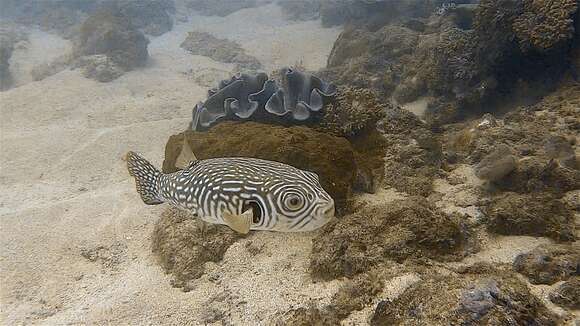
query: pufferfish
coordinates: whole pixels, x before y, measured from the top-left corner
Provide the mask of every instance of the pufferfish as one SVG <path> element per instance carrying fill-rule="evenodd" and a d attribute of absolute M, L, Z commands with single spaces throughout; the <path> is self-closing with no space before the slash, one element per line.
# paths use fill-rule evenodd
<path fill-rule="evenodd" d="M 152 205 L 167 203 L 189 211 L 206 222 L 226 225 L 237 232 L 245 234 L 252 230 L 265 230 L 283 232 L 311 231 L 320 228 L 334 217 L 335 211 L 334 200 L 323 188 L 316 173 L 305 171 L 283 163 L 253 158 L 233 157 L 198 160 L 191 154 L 186 165 L 183 156 L 185 149 L 177 160 L 185 168 L 175 173 L 163 174 L 145 159 L 133 152 L 128 152 L 126 159 L 129 172 L 135 179 L 137 190 L 145 204 Z"/>

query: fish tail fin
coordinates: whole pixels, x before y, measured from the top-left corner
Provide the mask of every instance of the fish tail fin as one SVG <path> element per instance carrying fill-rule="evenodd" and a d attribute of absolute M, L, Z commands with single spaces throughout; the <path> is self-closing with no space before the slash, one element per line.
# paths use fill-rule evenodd
<path fill-rule="evenodd" d="M 135 178 L 136 186 L 137 190 L 145 204 L 150 205 L 156 205 L 164 203 L 159 193 L 159 180 L 162 176 L 162 173 L 149 162 L 134 152 L 130 151 L 126 156 L 127 167 L 130 175 Z"/>

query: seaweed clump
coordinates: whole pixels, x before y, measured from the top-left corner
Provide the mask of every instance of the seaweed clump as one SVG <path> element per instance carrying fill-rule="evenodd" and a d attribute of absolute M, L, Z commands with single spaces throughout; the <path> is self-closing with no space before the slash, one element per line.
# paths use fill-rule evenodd
<path fill-rule="evenodd" d="M 166 272 L 172 274 L 174 287 L 186 287 L 188 281 L 202 276 L 204 272 L 204 263 L 209 262 L 217 262 L 221 260 L 226 251 L 241 235 L 225 226 L 213 224 L 206 224 L 198 219 L 193 218 L 190 214 L 176 208 L 167 208 L 157 222 L 154 229 L 152 246 L 153 252 Z"/>
<path fill-rule="evenodd" d="M 445 275 L 425 275 L 422 280 L 414 284 L 396 299 L 381 301 L 377 306 L 371 320 L 371 325 L 468 325 L 472 324 L 495 325 L 557 325 L 560 321 L 558 317 L 549 311 L 545 305 L 529 291 L 525 283 L 521 281 L 512 273 L 496 270 L 486 265 L 469 268 L 457 274 Z"/>
<path fill-rule="evenodd" d="M 327 280 L 345 276 L 352 276 L 368 270 L 374 266 L 393 260 L 402 261 L 411 257 L 426 257 L 442 260 L 456 259 L 462 255 L 462 249 L 466 236 L 459 216 L 446 214 L 427 203 L 424 199 L 415 197 L 386 204 L 363 207 L 348 215 L 324 227 L 313 241 L 313 253 L 311 257 L 310 268 L 313 277 Z"/>

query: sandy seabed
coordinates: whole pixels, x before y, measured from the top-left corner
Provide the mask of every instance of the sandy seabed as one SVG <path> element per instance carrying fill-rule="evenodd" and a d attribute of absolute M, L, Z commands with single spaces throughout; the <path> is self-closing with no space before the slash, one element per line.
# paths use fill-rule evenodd
<path fill-rule="evenodd" d="M 307 69 L 323 68 L 340 28 L 321 28 L 319 21 L 292 23 L 284 21 L 278 6 L 242 10 L 226 17 L 191 17 L 189 22 L 177 24 L 173 31 L 152 39 L 149 46 L 150 58 L 147 67 L 129 73 L 109 83 L 101 83 L 84 78 L 79 71 L 67 70 L 36 83 L 26 74 L 41 58 L 45 61 L 62 54 L 71 44 L 55 36 L 32 30 L 29 47 L 14 52 L 14 67 L 18 72 L 17 87 L 0 94 L 1 131 L 0 146 L 0 294 L 1 306 L 0 323 L 5 325 L 26 324 L 62 325 L 67 324 L 180 324 L 197 325 L 222 321 L 234 325 L 268 324 L 275 316 L 293 308 L 306 305 L 311 299 L 322 305 L 337 291 L 341 281 L 314 283 L 307 272 L 313 234 L 289 234 L 257 232 L 231 246 L 220 263 L 207 263 L 205 275 L 192 283 L 191 291 L 185 292 L 174 287 L 151 253 L 151 232 L 164 206 L 145 206 L 139 198 L 122 159 L 128 150 L 139 152 L 159 166 L 163 160 L 164 146 L 169 136 L 181 132 L 190 122 L 192 105 L 205 98 L 207 86 L 233 71 L 233 66 L 186 53 L 179 45 L 193 28 L 236 41 L 262 62 L 266 71 L 300 62 Z M 509 262 L 520 253 L 549 240 L 524 237 L 493 239 L 473 260 Z M 400 275 L 386 284 L 385 297 L 393 297 L 417 279 L 416 274 Z M 372 311 L 368 309 L 353 314 L 344 324 L 362 324 Z M 391 200 L 396 197 L 388 192 L 368 196 L 369 200 Z M 448 185 L 441 184 L 441 192 L 449 192 Z M 251 245 L 261 250 L 247 250 Z"/>

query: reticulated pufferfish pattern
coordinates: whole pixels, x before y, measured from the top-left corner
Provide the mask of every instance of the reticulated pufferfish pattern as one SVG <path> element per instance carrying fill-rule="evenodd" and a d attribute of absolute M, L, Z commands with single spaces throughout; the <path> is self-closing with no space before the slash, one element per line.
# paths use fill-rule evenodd
<path fill-rule="evenodd" d="M 153 168 L 151 164 L 133 152 L 129 152 L 127 159 L 130 174 L 136 178 L 137 189 L 146 204 L 156 204 L 165 202 L 192 212 L 203 220 L 210 223 L 231 225 L 231 216 L 239 217 L 248 211 L 252 212 L 249 229 L 289 232 L 311 231 L 324 225 L 334 217 L 334 201 L 322 187 L 315 173 L 298 169 L 282 163 L 252 158 L 217 158 L 192 162 L 183 170 L 169 174 L 163 174 Z"/>
<path fill-rule="evenodd" d="M 255 75 L 243 74 L 234 75 L 230 80 L 222 80 L 217 87 L 208 91 L 208 97 L 205 102 L 198 103 L 193 110 L 193 115 L 190 128 L 195 131 L 205 130 L 222 120 L 245 120 L 300 123 L 312 120 L 336 94 L 337 90 L 335 86 L 320 79 L 315 76 L 285 67 L 279 71 L 281 83 L 279 84 L 264 73 L 259 73 Z"/>

